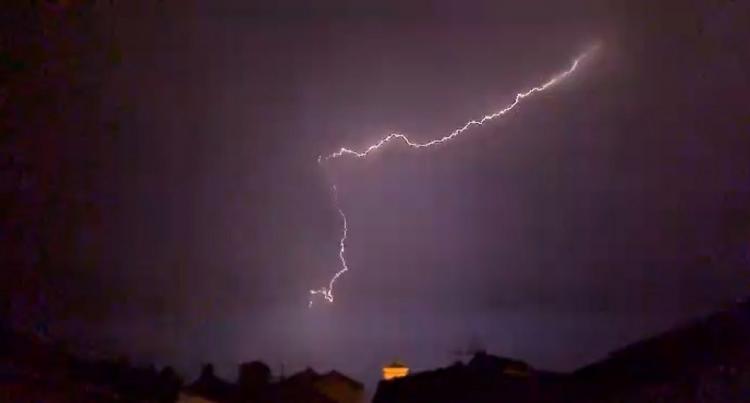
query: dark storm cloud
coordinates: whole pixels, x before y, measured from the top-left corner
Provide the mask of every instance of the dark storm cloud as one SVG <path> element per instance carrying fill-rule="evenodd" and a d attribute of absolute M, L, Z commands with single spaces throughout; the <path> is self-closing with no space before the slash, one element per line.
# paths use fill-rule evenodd
<path fill-rule="evenodd" d="M 57 96 L 39 104 L 27 94 L 25 108 L 4 121 L 14 135 L 3 147 L 10 151 L 6 202 L 15 208 L 4 219 L 16 228 L 6 259 L 32 284 L 14 296 L 14 307 L 46 306 L 54 329 L 144 358 L 174 362 L 190 368 L 207 359 L 226 365 L 258 356 L 272 365 L 338 367 L 370 383 L 379 364 L 399 356 L 416 367 L 440 366 L 455 358 L 450 353 L 478 339 L 490 350 L 556 369 L 572 369 L 621 344 L 746 294 L 750 145 L 745 95 L 750 89 L 747 7 L 739 2 L 576 2 L 481 2 L 468 6 L 437 2 L 366 6 L 340 1 L 326 7 L 308 4 L 180 3 L 98 5 L 75 16 L 25 11 L 43 51 L 32 43 L 12 55 L 28 64 L 4 84 L 13 94 L 32 81 L 46 94 L 61 83 L 79 90 L 57 89 Z M 337 160 L 320 169 L 315 158 L 342 145 L 363 146 L 395 129 L 421 140 L 433 138 L 511 102 L 515 93 L 549 79 L 595 40 L 604 43 L 601 51 L 567 81 L 519 106 L 512 114 L 446 146 L 417 154 L 395 145 L 365 161 Z M 331 203 L 330 180 L 335 180 L 350 221 L 348 257 L 352 270 L 337 282 L 337 303 L 306 309 L 307 289 L 323 285 L 336 269 L 340 221 Z M 59 68 L 49 82 L 38 81 L 47 60 L 76 60 Z M 60 30 L 49 43 L 39 31 Z"/>

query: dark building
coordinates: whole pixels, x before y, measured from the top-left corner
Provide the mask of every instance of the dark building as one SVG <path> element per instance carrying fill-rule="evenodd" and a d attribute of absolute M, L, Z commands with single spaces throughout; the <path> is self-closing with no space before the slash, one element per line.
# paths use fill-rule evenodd
<path fill-rule="evenodd" d="M 114 402 L 174 402 L 177 398 L 181 385 L 181 380 L 173 369 L 166 367 L 159 371 L 153 366 L 134 366 L 126 359 L 105 359 L 90 355 L 76 354 L 72 349 L 33 334 L 22 333 L 12 330 L 10 326 L 0 323 L 0 402 L 68 402 L 72 403 L 95 402 L 99 403 Z"/>
<path fill-rule="evenodd" d="M 364 396 L 364 386 L 360 383 L 336 371 L 331 371 L 324 374 L 319 374 L 309 368 L 286 379 L 280 383 L 281 392 L 285 402 L 309 402 L 307 401 L 338 403 L 362 403 Z"/>
<path fill-rule="evenodd" d="M 418 373 L 404 377 L 380 381 L 373 402 L 378 403 L 448 403 L 471 402 L 477 403 L 490 402 L 551 402 L 559 400 L 566 377 L 562 375 L 533 369 L 524 362 L 494 356 L 484 353 L 477 353 L 467 364 L 457 363 L 449 367 L 436 370 Z"/>
<path fill-rule="evenodd" d="M 258 361 L 240 365 L 237 383 L 231 383 L 216 376 L 211 365 L 205 366 L 199 378 L 183 390 L 180 399 L 180 403 L 205 403 L 209 402 L 226 403 L 358 403 L 363 402 L 364 388 L 362 384 L 336 371 L 320 374 L 309 368 L 277 382 L 271 382 L 271 370 L 264 364 Z"/>
<path fill-rule="evenodd" d="M 535 370 L 522 362 L 479 353 L 467 364 L 458 363 L 449 367 L 380 382 L 373 403 L 396 403 L 521 402 L 598 402 L 640 403 L 653 402 L 690 403 L 729 403 L 750 402 L 750 301 L 745 301 L 725 310 L 615 351 L 603 360 L 587 366 L 567 375 L 557 374 Z"/>
<path fill-rule="evenodd" d="M 653 401 L 684 402 L 750 402 L 750 301 L 745 301 L 731 308 L 626 347 L 610 354 L 606 359 L 578 370 L 573 375 L 576 401 L 616 402 L 649 402 Z"/>
<path fill-rule="evenodd" d="M 209 401 L 224 402 L 237 400 L 238 392 L 237 386 L 216 376 L 213 365 L 205 364 L 202 369 L 198 379 L 185 388 L 185 394 L 191 396 L 200 397 Z"/>

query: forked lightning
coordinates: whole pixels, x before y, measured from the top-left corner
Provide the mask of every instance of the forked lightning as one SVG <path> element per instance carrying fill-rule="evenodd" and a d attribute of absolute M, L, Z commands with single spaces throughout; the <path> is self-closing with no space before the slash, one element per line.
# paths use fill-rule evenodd
<path fill-rule="evenodd" d="M 375 143 L 359 151 L 344 147 L 329 155 L 317 157 L 319 163 L 346 156 L 358 158 L 365 158 L 394 140 L 398 140 L 414 149 L 423 149 L 445 143 L 465 133 L 472 127 L 482 125 L 492 120 L 500 117 L 510 112 L 524 99 L 536 93 L 543 91 L 565 79 L 574 72 L 582 61 L 590 56 L 597 50 L 599 46 L 594 46 L 574 59 L 572 63 L 568 69 L 554 76 L 542 84 L 520 93 L 516 94 L 514 102 L 495 112 L 487 115 L 478 120 L 472 120 L 445 136 L 422 143 L 413 141 L 405 135 L 400 133 L 392 133 L 382 138 Z M 316 289 L 310 290 L 311 298 L 308 306 L 312 306 L 314 297 L 319 295 L 329 302 L 335 301 L 333 291 L 336 280 L 349 269 L 345 257 L 348 228 L 347 218 L 339 203 L 337 186 L 333 184 L 332 188 L 334 204 L 342 220 L 343 225 L 342 234 L 339 243 L 339 258 L 341 266 L 329 281 L 327 286 Z"/>

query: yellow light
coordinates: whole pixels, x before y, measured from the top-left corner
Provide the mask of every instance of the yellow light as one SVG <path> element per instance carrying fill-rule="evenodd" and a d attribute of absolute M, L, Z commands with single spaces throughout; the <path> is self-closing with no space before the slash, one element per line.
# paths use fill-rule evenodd
<path fill-rule="evenodd" d="M 398 362 L 395 362 L 383 368 L 383 380 L 389 380 L 393 379 L 407 376 L 409 372 L 409 368 L 406 366 Z"/>

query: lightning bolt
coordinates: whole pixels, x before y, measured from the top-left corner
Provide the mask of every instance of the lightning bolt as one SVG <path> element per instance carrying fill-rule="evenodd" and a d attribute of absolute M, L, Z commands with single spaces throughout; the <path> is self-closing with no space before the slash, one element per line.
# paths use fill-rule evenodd
<path fill-rule="evenodd" d="M 334 285 L 337 279 L 349 269 L 345 257 L 345 249 L 348 232 L 348 223 L 347 218 L 343 210 L 340 206 L 338 198 L 338 192 L 335 183 L 332 187 L 334 205 L 338 212 L 342 220 L 342 234 L 339 243 L 339 254 L 338 254 L 341 266 L 340 270 L 336 272 L 330 280 L 327 287 L 322 287 L 316 290 L 310 290 L 311 296 L 320 295 L 328 301 L 333 302 L 334 301 L 333 290 Z M 309 302 L 309 306 L 311 307 L 313 303 L 312 297 Z"/>
<path fill-rule="evenodd" d="M 599 49 L 598 43 L 575 58 L 567 69 L 557 74 L 544 83 L 522 92 L 516 94 L 513 102 L 499 110 L 476 120 L 470 120 L 461 127 L 442 137 L 421 143 L 413 141 L 405 135 L 400 133 L 391 133 L 361 151 L 357 151 L 343 146 L 337 151 L 325 156 L 318 156 L 319 163 L 346 156 L 364 158 L 395 140 L 399 140 L 413 149 L 423 149 L 445 143 L 463 134 L 473 127 L 483 125 L 512 111 L 522 100 L 535 94 L 544 91 L 565 79 L 575 71 L 583 60 L 589 57 Z M 317 289 L 310 290 L 311 298 L 309 302 L 310 307 L 313 303 L 313 297 L 319 295 L 329 302 L 334 302 L 333 289 L 336 281 L 340 276 L 349 270 L 345 257 L 345 249 L 348 232 L 348 225 L 346 216 L 339 203 L 337 186 L 333 184 L 332 189 L 334 204 L 343 222 L 343 229 L 339 244 L 339 259 L 341 264 L 340 268 L 329 281 L 328 285 Z"/>

